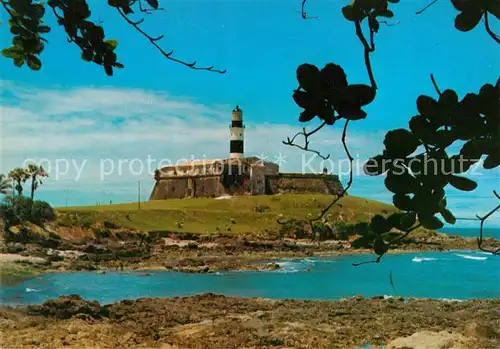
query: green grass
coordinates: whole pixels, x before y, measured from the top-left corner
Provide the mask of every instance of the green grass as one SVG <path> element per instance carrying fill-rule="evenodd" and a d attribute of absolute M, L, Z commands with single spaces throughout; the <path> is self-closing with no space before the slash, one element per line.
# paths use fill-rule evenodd
<path fill-rule="evenodd" d="M 284 218 L 304 219 L 310 214 L 315 216 L 332 201 L 332 196 L 326 195 L 311 194 L 309 195 L 288 195 L 236 197 L 220 200 L 207 198 L 178 199 L 142 202 L 140 211 L 136 203 L 62 208 L 58 210 L 60 223 L 69 225 L 73 224 L 88 225 L 108 221 L 118 225 L 123 228 L 134 229 L 145 231 L 157 231 L 168 230 L 201 233 L 212 233 L 217 232 L 217 226 L 224 233 L 226 225 L 231 227 L 230 233 L 256 232 L 280 228 L 276 220 L 280 213 Z M 353 223 L 370 219 L 375 213 L 388 213 L 396 210 L 393 206 L 367 199 L 352 196 L 348 196 L 341 199 L 329 212 L 334 220 L 340 212 L 346 223 Z M 255 207 L 260 205 L 269 207 L 265 212 L 256 212 Z M 178 228 L 178 222 L 182 222 L 184 227 Z"/>

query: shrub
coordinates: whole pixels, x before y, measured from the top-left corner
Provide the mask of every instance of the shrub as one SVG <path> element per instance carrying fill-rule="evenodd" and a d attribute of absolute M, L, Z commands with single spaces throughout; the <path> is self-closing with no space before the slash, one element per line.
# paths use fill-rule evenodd
<path fill-rule="evenodd" d="M 120 227 L 120 226 L 112 222 L 108 221 L 104 221 L 103 224 L 104 227 L 108 229 L 119 229 Z"/>
<path fill-rule="evenodd" d="M 55 219 L 55 213 L 51 206 L 47 202 L 41 201 L 33 201 L 29 198 L 19 196 L 21 197 L 7 197 L 4 202 L 0 206 L 0 217 L 4 220 L 5 228 L 7 229 L 14 225 L 17 225 L 28 221 L 38 225 L 42 225 L 46 222 L 51 221 Z"/>
<path fill-rule="evenodd" d="M 94 232 L 95 237 L 99 239 L 100 238 L 110 238 L 112 234 L 111 233 L 108 229 L 95 229 Z"/>
<path fill-rule="evenodd" d="M 55 214 L 52 208 L 49 203 L 42 201 L 33 201 L 32 205 L 30 217 L 30 221 L 35 224 L 41 225 L 47 222 L 55 220 Z"/>

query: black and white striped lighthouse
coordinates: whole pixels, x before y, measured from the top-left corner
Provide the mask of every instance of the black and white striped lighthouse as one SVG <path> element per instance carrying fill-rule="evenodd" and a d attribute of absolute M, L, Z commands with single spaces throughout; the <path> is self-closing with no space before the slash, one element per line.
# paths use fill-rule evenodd
<path fill-rule="evenodd" d="M 230 127 L 230 132 L 231 136 L 230 143 L 230 158 L 233 159 L 235 158 L 238 159 L 244 158 L 244 127 L 242 118 L 243 112 L 237 105 L 232 112 L 232 121 Z"/>

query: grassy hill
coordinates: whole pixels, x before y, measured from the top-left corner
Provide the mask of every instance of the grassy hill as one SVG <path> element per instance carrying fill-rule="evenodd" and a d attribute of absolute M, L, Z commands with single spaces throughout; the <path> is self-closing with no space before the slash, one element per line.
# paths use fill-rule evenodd
<path fill-rule="evenodd" d="M 58 220 L 60 224 L 69 226 L 73 225 L 88 226 L 106 221 L 118 225 L 123 228 L 151 231 L 169 230 L 200 233 L 211 233 L 219 231 L 226 231 L 226 226 L 230 226 L 230 233 L 258 232 L 266 230 L 280 228 L 276 220 L 280 214 L 285 218 L 305 219 L 310 214 L 314 216 L 330 203 L 332 196 L 315 194 L 307 195 L 292 195 L 287 195 L 235 197 L 226 199 L 196 198 L 141 202 L 140 210 L 136 203 L 62 208 L 58 210 L 59 216 Z M 369 219 L 376 213 L 388 213 L 396 210 L 393 206 L 367 199 L 352 196 L 348 196 L 341 199 L 329 212 L 331 219 L 336 220 L 340 219 L 347 223 L 353 223 Z"/>

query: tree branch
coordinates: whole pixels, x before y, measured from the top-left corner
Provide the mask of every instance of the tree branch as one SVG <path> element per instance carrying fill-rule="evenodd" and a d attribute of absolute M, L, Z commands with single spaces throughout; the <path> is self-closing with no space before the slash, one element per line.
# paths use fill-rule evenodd
<path fill-rule="evenodd" d="M 306 128 L 304 127 L 302 131 L 296 134 L 291 138 L 293 139 L 288 138 L 287 141 L 282 141 L 282 143 L 289 146 L 293 146 L 305 151 L 311 152 L 316 154 L 320 157 L 325 160 L 326 160 L 330 157 L 329 153 L 326 157 L 322 155 L 319 151 L 311 149 L 309 149 L 309 145 L 310 143 L 308 139 L 311 136 L 321 129 L 326 125 L 326 122 L 323 122 L 322 124 L 315 129 L 310 132 L 306 132 Z M 296 138 L 297 137 L 301 135 L 305 136 L 304 137 L 305 143 L 304 147 L 295 143 L 294 142 Z"/>
<path fill-rule="evenodd" d="M 375 50 L 375 46 L 372 41 L 372 46 L 369 45 L 363 33 L 361 26 L 361 22 L 359 20 L 355 22 L 356 34 L 361 42 L 364 48 L 364 55 L 365 63 L 369 77 L 372 89 L 377 89 L 377 85 L 375 81 L 371 65 L 370 57 L 370 53 Z M 371 39 L 373 42 L 373 30 L 370 25 L 370 33 Z"/>
<path fill-rule="evenodd" d="M 366 264 L 379 263 L 382 258 L 385 255 L 379 255 L 376 260 L 366 261 L 364 262 L 352 263 L 353 266 L 358 266 Z"/>
<path fill-rule="evenodd" d="M 352 185 L 353 181 L 353 161 L 354 159 L 350 153 L 346 143 L 347 129 L 349 124 L 349 120 L 346 120 L 341 140 L 346 154 L 348 157 L 350 164 L 349 180 L 346 186 L 342 191 L 326 208 L 321 211 L 320 215 L 309 221 L 314 222 L 320 220 L 341 198 L 345 195 Z"/>
<path fill-rule="evenodd" d="M 194 70 L 203 70 L 212 72 L 216 72 L 222 74 L 226 73 L 226 70 L 222 70 L 214 69 L 214 66 L 206 67 L 196 67 L 196 61 L 189 63 L 173 57 L 174 51 L 167 52 L 157 44 L 157 40 L 158 41 L 164 37 L 162 35 L 156 38 L 152 37 L 140 28 L 139 25 L 145 20 L 143 19 L 138 21 L 134 21 L 130 20 L 124 12 L 120 8 L 116 8 L 118 12 L 123 19 L 132 26 L 140 33 L 149 40 L 152 45 L 158 49 L 166 58 L 170 60 L 188 67 Z"/>
<path fill-rule="evenodd" d="M 437 84 L 433 74 L 430 74 L 430 77 L 434 87 L 436 90 L 439 96 L 441 96 L 442 93 L 441 92 Z"/>
<path fill-rule="evenodd" d="M 496 42 L 500 44 L 500 37 L 492 31 L 489 25 L 488 12 L 485 12 L 484 19 L 485 27 L 487 32 Z"/>
<path fill-rule="evenodd" d="M 317 19 L 320 17 L 316 16 L 312 17 L 308 16 L 306 10 L 305 12 L 305 7 L 307 0 L 302 0 L 301 7 L 301 17 L 305 20 L 313 19 Z"/>
<path fill-rule="evenodd" d="M 491 253 L 495 255 L 499 255 L 500 253 L 500 247 L 493 249 L 491 249 L 483 247 L 483 230 L 485 221 L 494 214 L 500 209 L 500 205 L 498 205 L 488 213 L 485 216 L 481 217 L 479 215 L 475 215 L 480 222 L 480 233 L 478 239 L 477 237 L 478 248 L 483 251 Z M 496 198 L 500 200 L 500 196 L 496 191 L 492 191 L 496 197 Z"/>
<path fill-rule="evenodd" d="M 437 2 L 440 0 L 433 0 L 433 1 L 420 10 L 415 13 L 418 15 L 420 15 L 421 14 Z"/>

